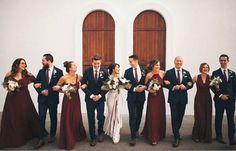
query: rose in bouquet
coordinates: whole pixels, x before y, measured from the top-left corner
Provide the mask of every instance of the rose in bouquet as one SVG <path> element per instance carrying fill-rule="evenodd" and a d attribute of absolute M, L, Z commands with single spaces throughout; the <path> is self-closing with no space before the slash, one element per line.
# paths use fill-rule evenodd
<path fill-rule="evenodd" d="M 76 93 L 77 89 L 73 86 L 69 84 L 66 84 L 61 87 L 61 92 L 65 94 L 70 100 L 71 98 L 71 93 Z"/>
<path fill-rule="evenodd" d="M 216 86 L 214 87 L 219 88 L 219 84 L 222 83 L 222 79 L 218 76 L 216 77 L 214 77 L 211 81 L 209 85 L 212 86 Z"/>
<path fill-rule="evenodd" d="M 151 93 L 154 93 L 152 94 L 156 95 L 156 93 L 161 87 L 161 86 L 160 82 L 156 79 L 154 79 L 150 80 L 150 82 L 148 84 L 147 90 Z"/>
<path fill-rule="evenodd" d="M 7 80 L 9 81 L 3 82 L 3 87 L 9 92 L 14 92 L 19 90 L 20 88 L 20 84 L 19 86 L 18 82 L 11 80 Z"/>

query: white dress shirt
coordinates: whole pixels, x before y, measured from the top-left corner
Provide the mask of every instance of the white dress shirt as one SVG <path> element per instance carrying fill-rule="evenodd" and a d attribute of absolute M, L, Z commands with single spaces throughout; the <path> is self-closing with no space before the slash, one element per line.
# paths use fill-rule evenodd
<path fill-rule="evenodd" d="M 141 70 L 140 66 L 139 65 L 136 67 L 137 69 L 138 80 L 139 82 L 142 76 L 141 71 Z M 135 68 L 133 68 L 133 75 L 135 78 Z"/>
<path fill-rule="evenodd" d="M 183 75 L 182 68 L 179 69 L 175 68 L 176 79 L 177 78 L 178 80 L 178 71 L 176 70 L 179 70 L 180 78 L 180 83 L 181 83 L 183 79 Z"/>
<path fill-rule="evenodd" d="M 226 80 L 228 81 L 228 69 L 226 67 L 226 69 L 221 68 L 222 73 L 224 76 L 224 69 L 225 71 L 226 77 L 227 79 Z"/>
<path fill-rule="evenodd" d="M 54 66 L 51 66 L 51 67 L 46 70 L 48 70 L 49 78 L 49 84 L 50 82 L 54 68 Z"/>

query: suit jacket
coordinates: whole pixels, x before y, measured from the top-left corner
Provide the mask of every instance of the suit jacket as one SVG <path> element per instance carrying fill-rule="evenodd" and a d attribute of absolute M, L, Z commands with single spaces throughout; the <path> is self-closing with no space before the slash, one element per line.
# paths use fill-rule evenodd
<path fill-rule="evenodd" d="M 145 91 L 141 93 L 134 92 L 134 88 L 139 85 L 145 85 L 145 79 L 146 73 L 146 69 L 145 69 L 141 67 L 140 66 L 141 73 L 141 77 L 138 83 L 137 81 L 136 83 L 133 72 L 133 68 L 132 67 L 128 69 L 125 72 L 124 77 L 128 80 L 130 80 L 130 82 L 132 85 L 132 87 L 128 90 L 127 101 L 136 100 L 138 95 L 139 100 L 140 99 L 145 100 Z"/>
<path fill-rule="evenodd" d="M 38 101 L 39 103 L 44 101 L 48 100 L 48 103 L 57 104 L 59 103 L 59 92 L 54 91 L 53 92 L 52 87 L 56 85 L 59 80 L 63 75 L 63 71 L 56 67 L 53 68 L 53 69 L 51 78 L 49 83 L 47 82 L 46 77 L 46 69 L 43 69 L 39 70 L 37 77 L 35 81 L 35 83 L 41 83 L 41 88 L 36 88 L 36 90 L 38 93 Z M 47 96 L 42 95 L 41 92 L 41 91 L 45 89 L 47 89 L 49 95 Z"/>
<path fill-rule="evenodd" d="M 101 90 L 102 85 L 103 85 L 105 80 L 108 78 L 108 73 L 106 69 L 100 68 L 99 75 L 99 79 L 98 77 L 97 83 L 94 78 L 93 67 L 88 67 L 90 68 L 86 69 L 83 75 L 83 77 L 81 81 L 81 84 L 85 84 L 88 86 L 83 90 L 85 93 L 85 101 L 91 101 L 90 97 L 92 94 L 97 95 L 101 94 L 100 95 L 102 96 L 100 100 L 105 101 L 105 95 L 107 92 Z"/>
<path fill-rule="evenodd" d="M 234 71 L 228 69 L 228 78 L 227 82 L 224 78 L 224 76 L 220 68 L 218 70 L 214 71 L 213 70 L 212 76 L 212 80 L 214 77 L 218 77 L 218 76 L 222 79 L 222 83 L 220 83 L 219 88 L 220 89 L 216 89 L 216 87 L 214 86 L 211 87 L 211 89 L 214 93 L 215 94 L 214 99 L 215 100 L 220 100 L 219 96 L 222 94 L 226 94 L 229 95 L 229 99 L 232 101 L 235 101 L 236 97 L 236 76 Z"/>
<path fill-rule="evenodd" d="M 180 84 L 181 84 L 185 85 L 186 89 L 186 90 L 174 90 L 173 92 L 173 88 L 174 86 L 179 84 L 176 76 L 175 69 L 176 68 L 173 68 L 169 70 L 165 73 L 164 80 L 168 80 L 170 83 L 169 85 L 165 85 L 166 88 L 169 89 L 168 102 L 171 103 L 180 100 L 184 102 L 181 102 L 187 104 L 188 102 L 188 97 L 187 90 L 190 89 L 194 86 L 192 85 L 190 86 L 186 83 L 191 82 L 192 82 L 192 78 L 190 74 L 187 70 L 183 69 L 182 70 L 182 80 Z"/>

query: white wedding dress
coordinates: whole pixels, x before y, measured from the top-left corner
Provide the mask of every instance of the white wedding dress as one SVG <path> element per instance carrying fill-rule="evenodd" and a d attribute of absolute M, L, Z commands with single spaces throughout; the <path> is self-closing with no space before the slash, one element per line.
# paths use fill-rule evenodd
<path fill-rule="evenodd" d="M 120 94 L 120 90 L 118 89 L 114 90 L 109 90 L 109 91 L 107 95 L 107 101 L 106 99 L 107 105 L 107 110 L 108 108 L 107 116 L 106 116 L 104 128 L 105 134 L 111 137 L 114 143 L 118 143 L 120 139 L 120 129 L 122 126 L 122 119 L 121 115 L 122 103 L 122 99 Z"/>

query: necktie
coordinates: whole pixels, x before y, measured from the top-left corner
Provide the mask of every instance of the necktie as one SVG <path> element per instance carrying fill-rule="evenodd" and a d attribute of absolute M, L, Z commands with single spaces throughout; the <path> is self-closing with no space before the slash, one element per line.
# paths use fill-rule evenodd
<path fill-rule="evenodd" d="M 177 78 L 179 85 L 181 83 L 180 80 L 180 70 L 177 70 Z"/>
<path fill-rule="evenodd" d="M 225 81 L 227 81 L 226 70 L 225 68 L 224 70 L 224 77 Z"/>
<path fill-rule="evenodd" d="M 49 69 L 47 69 L 46 72 L 46 80 L 49 85 Z"/>
<path fill-rule="evenodd" d="M 99 71 L 95 70 L 95 81 L 99 80 L 98 79 L 98 72 Z"/>
<path fill-rule="evenodd" d="M 135 70 L 135 81 L 138 82 L 138 79 L 137 68 L 133 69 Z"/>

